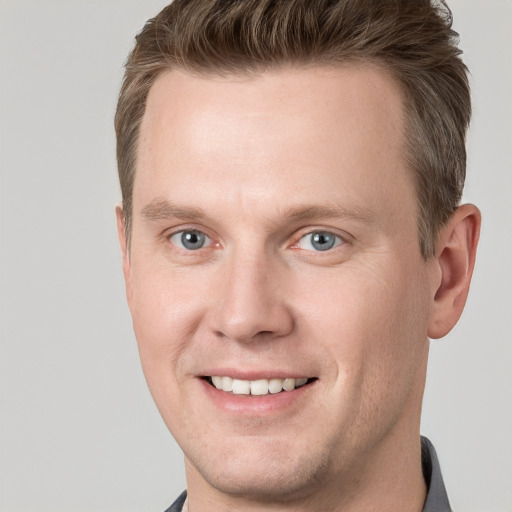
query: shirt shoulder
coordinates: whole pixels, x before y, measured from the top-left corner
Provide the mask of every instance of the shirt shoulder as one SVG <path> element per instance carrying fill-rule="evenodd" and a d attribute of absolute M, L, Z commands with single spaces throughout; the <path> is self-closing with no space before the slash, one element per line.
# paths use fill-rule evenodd
<path fill-rule="evenodd" d="M 184 491 L 169 508 L 164 511 L 167 512 L 182 512 L 183 506 L 186 500 L 187 495 L 187 491 Z"/>

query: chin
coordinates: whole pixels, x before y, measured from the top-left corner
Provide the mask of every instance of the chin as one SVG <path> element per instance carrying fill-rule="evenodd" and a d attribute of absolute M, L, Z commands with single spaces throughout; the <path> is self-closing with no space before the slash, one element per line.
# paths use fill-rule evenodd
<path fill-rule="evenodd" d="M 307 497 L 310 493 L 318 492 L 319 488 L 326 483 L 330 466 L 328 459 L 324 454 L 315 453 L 298 455 L 294 451 L 279 449 L 270 445 L 263 449 L 240 450 L 235 453 L 231 450 L 228 455 L 225 451 L 223 456 L 211 458 L 201 457 L 197 458 L 187 457 L 188 462 L 207 484 L 221 493 L 248 500 L 256 500 L 260 502 L 288 502 Z"/>

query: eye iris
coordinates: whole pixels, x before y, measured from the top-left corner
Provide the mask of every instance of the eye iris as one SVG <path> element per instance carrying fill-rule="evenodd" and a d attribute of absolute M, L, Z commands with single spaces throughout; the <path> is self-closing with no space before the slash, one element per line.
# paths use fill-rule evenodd
<path fill-rule="evenodd" d="M 187 249 L 198 249 L 204 246 L 205 240 L 205 236 L 203 233 L 196 231 L 185 231 L 181 236 L 181 241 L 183 246 Z"/>
<path fill-rule="evenodd" d="M 312 246 L 316 249 L 320 251 L 325 251 L 330 249 L 334 246 L 335 242 L 335 235 L 325 232 L 317 232 L 313 234 L 311 240 Z"/>

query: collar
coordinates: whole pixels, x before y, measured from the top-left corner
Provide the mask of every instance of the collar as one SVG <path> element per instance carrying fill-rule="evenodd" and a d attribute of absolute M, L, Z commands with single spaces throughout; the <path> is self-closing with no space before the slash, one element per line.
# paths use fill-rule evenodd
<path fill-rule="evenodd" d="M 423 474 L 427 485 L 428 491 L 423 510 L 423 512 L 452 512 L 443 480 L 438 458 L 435 450 L 432 444 L 427 438 L 422 436 L 421 441 L 422 464 Z"/>

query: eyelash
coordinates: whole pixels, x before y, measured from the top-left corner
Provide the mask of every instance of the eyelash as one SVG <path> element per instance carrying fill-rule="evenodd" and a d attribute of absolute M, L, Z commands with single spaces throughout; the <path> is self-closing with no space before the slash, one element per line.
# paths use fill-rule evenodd
<path fill-rule="evenodd" d="M 338 247 L 347 243 L 345 237 L 326 229 L 314 229 L 302 234 L 289 248 L 310 251 L 316 253 L 329 253 Z M 166 236 L 167 241 L 179 250 L 188 253 L 193 253 L 198 252 L 202 249 L 206 249 L 215 244 L 214 240 L 203 231 L 195 228 L 188 228 L 173 232 L 167 235 Z M 318 250 L 301 247 L 301 241 L 305 240 L 307 236 L 312 236 L 314 235 L 319 235 L 324 240 L 334 236 L 333 246 L 323 249 Z M 202 245 L 196 249 L 188 248 L 183 246 L 183 237 L 186 233 L 198 235 L 204 237 L 207 245 Z M 176 240 L 176 237 L 180 237 L 182 240 Z M 310 246 L 312 246 L 314 242 L 309 242 Z M 181 246 L 179 245 L 181 241 Z"/>
<path fill-rule="evenodd" d="M 291 246 L 294 248 L 308 250 L 317 253 L 327 253 L 346 243 L 346 240 L 340 235 L 332 231 L 324 229 L 315 229 L 301 235 L 297 242 Z M 327 238 L 333 237 L 333 245 L 322 250 L 306 249 L 300 246 L 301 241 L 305 240 L 307 236 L 308 237 L 313 237 L 313 235 L 320 235 L 324 240 Z M 312 246 L 315 242 L 311 240 L 309 243 Z"/>
<path fill-rule="evenodd" d="M 167 240 L 174 246 L 183 251 L 190 252 L 196 252 L 200 250 L 200 249 L 204 249 L 210 247 L 214 242 L 204 231 L 197 229 L 189 228 L 191 229 L 183 229 L 179 231 L 175 231 L 167 236 Z M 207 245 L 199 247 L 195 250 L 178 245 L 173 239 L 179 236 L 183 239 L 183 237 L 186 233 L 193 234 L 198 234 L 204 236 L 207 241 L 209 241 Z"/>

